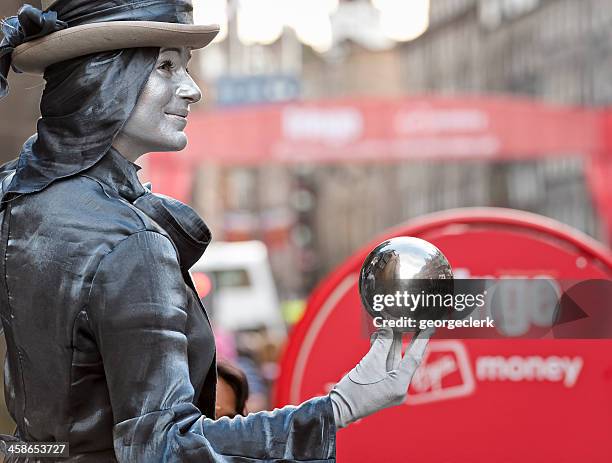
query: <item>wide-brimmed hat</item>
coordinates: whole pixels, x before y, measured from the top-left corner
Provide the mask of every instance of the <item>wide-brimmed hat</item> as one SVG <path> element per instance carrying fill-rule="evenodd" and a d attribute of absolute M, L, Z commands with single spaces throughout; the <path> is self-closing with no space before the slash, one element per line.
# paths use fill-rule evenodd
<path fill-rule="evenodd" d="M 193 25 L 192 0 L 42 0 L 42 11 L 32 7 L 22 8 L 17 18 L 21 29 L 21 43 L 15 43 L 12 52 L 12 64 L 14 68 L 27 73 L 41 74 L 49 66 L 55 63 L 90 54 L 117 49 L 141 47 L 188 47 L 194 49 L 205 47 L 212 41 L 219 31 L 219 25 Z"/>

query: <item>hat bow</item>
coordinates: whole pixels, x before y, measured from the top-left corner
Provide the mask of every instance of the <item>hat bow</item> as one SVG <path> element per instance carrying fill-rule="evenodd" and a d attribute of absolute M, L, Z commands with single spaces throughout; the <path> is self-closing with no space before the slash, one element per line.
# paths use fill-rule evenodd
<path fill-rule="evenodd" d="M 59 19 L 56 11 L 48 11 L 44 12 L 28 4 L 24 4 L 20 9 L 17 15 L 0 20 L 0 29 L 4 37 L 0 43 L 0 98 L 6 95 L 8 91 L 8 83 L 7 76 L 12 63 L 11 55 L 14 49 L 18 46 L 26 42 L 39 38 L 68 27 L 67 23 Z M 16 73 L 20 71 L 17 69 L 13 68 Z"/>

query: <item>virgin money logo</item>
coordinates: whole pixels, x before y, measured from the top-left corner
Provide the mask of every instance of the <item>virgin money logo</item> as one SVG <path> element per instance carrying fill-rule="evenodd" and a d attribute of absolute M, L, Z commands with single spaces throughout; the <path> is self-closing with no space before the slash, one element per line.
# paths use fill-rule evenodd
<path fill-rule="evenodd" d="M 408 404 L 420 404 L 462 397 L 472 395 L 475 389 L 475 379 L 470 364 L 470 360 L 465 346 L 460 341 L 438 341 L 431 342 L 421 365 L 413 377 L 406 402 Z"/>
<path fill-rule="evenodd" d="M 431 343 L 421 365 L 413 377 L 406 403 L 411 405 L 428 403 L 464 397 L 474 394 L 476 387 L 476 379 L 479 383 L 490 382 L 507 382 L 536 384 L 541 383 L 553 383 L 568 388 L 573 388 L 577 383 L 584 364 L 582 357 L 556 355 L 546 356 L 536 355 L 520 356 L 516 355 L 506 356 L 499 355 L 474 357 L 474 370 L 463 342 L 451 340 L 431 341 Z"/>

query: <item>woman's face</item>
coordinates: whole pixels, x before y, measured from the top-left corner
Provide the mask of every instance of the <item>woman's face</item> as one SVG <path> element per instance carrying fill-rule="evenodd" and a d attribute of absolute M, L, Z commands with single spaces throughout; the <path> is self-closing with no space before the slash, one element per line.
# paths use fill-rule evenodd
<path fill-rule="evenodd" d="M 149 152 L 172 151 L 179 151 L 185 148 L 187 140 L 184 130 L 187 124 L 187 119 L 190 104 L 195 103 L 201 99 L 201 91 L 189 74 L 187 66 L 191 56 L 189 49 L 184 48 L 162 48 L 155 66 L 140 96 L 137 104 L 128 120 L 121 131 L 114 140 L 113 145 L 123 156 L 134 161 L 141 155 Z"/>

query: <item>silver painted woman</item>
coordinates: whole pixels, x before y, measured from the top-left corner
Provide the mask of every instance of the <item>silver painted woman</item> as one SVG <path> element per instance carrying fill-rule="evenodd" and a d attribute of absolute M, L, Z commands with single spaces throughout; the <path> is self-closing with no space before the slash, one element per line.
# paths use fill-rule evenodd
<path fill-rule="evenodd" d="M 0 312 L 7 342 L 5 393 L 9 409 L 17 425 L 15 438 L 27 442 L 69 442 L 71 460 L 90 462 L 144 462 L 335 461 L 335 430 L 385 407 L 401 403 L 427 343 L 424 336 L 401 358 L 401 339 L 386 330 L 375 333 L 371 349 L 358 366 L 345 376 L 327 396 L 317 397 L 295 406 L 214 421 L 216 373 L 215 342 L 206 311 L 196 294 L 188 270 L 199 259 L 212 237 L 202 219 L 186 204 L 152 193 L 138 181 L 136 159 L 151 151 L 180 151 L 188 143 L 184 131 L 191 105 L 200 100 L 201 92 L 187 71 L 191 51 L 208 45 L 218 31 L 216 26 L 193 25 L 191 0 L 43 0 L 43 10 L 27 5 L 1 25 L 4 38 L 0 46 L 0 97 L 7 93 L 9 68 L 43 75 L 46 82 L 36 134 L 25 143 L 17 159 L 1 167 Z"/>

